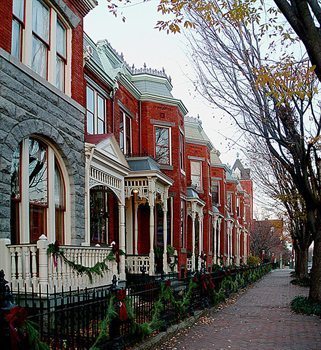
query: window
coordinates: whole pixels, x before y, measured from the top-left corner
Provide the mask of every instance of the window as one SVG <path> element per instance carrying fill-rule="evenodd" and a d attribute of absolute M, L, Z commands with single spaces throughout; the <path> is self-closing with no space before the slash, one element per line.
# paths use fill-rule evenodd
<path fill-rule="evenodd" d="M 62 91 L 67 92 L 70 96 L 70 86 L 66 84 L 68 80 L 67 75 L 70 77 L 70 64 L 67 59 L 67 41 L 71 39 L 68 35 L 68 31 L 62 20 L 54 9 L 49 6 L 48 3 L 41 0 L 13 0 L 12 40 L 12 46 L 11 51 L 12 55 L 19 59 L 25 64 L 32 68 L 37 74 L 46 79 Z M 29 17 L 24 17 L 27 12 Z"/>
<path fill-rule="evenodd" d="M 211 192 L 212 194 L 212 205 L 217 206 L 220 204 L 220 196 L 219 192 L 220 188 L 219 185 L 219 181 L 212 180 Z"/>
<path fill-rule="evenodd" d="M 87 110 L 86 114 L 87 118 L 87 134 L 105 134 L 105 108 L 106 102 L 104 98 L 96 91 L 87 85 L 86 92 L 86 106 Z"/>
<path fill-rule="evenodd" d="M 22 48 L 22 34 L 24 26 L 24 1 L 22 0 L 13 0 L 13 11 L 12 32 L 12 48 L 11 52 L 13 56 L 21 60 Z"/>
<path fill-rule="evenodd" d="M 160 164 L 169 165 L 171 164 L 170 143 L 170 128 L 156 126 L 155 129 L 155 160 Z"/>
<path fill-rule="evenodd" d="M 240 217 L 241 216 L 240 207 L 240 199 L 238 196 L 236 199 L 236 203 L 237 217 Z"/>
<path fill-rule="evenodd" d="M 58 20 L 57 19 L 56 32 L 56 43 L 57 41 L 56 50 L 56 87 L 61 90 L 64 91 L 65 87 L 65 68 L 67 63 L 67 59 L 66 50 L 67 52 L 66 43 L 66 30 L 62 23 Z"/>
<path fill-rule="evenodd" d="M 228 193 L 227 196 L 227 209 L 230 214 L 234 213 L 233 212 L 232 197 L 232 193 Z"/>
<path fill-rule="evenodd" d="M 199 161 L 191 161 L 191 180 L 193 187 L 194 185 L 197 190 L 202 190 L 202 174 L 201 169 L 202 163 Z"/>
<path fill-rule="evenodd" d="M 33 0 L 32 15 L 32 59 L 31 66 L 33 70 L 44 78 L 47 78 L 48 54 L 49 47 L 50 14 L 50 9 L 39 0 Z"/>
<path fill-rule="evenodd" d="M 119 133 L 120 143 L 120 147 L 122 151 L 125 155 L 131 155 L 132 150 L 131 143 L 131 118 L 129 115 L 122 111 L 121 114 L 120 126 Z"/>
<path fill-rule="evenodd" d="M 65 187 L 60 163 L 57 158 L 53 149 L 41 140 L 36 138 L 29 138 L 24 140 L 14 153 L 11 165 L 11 197 L 12 203 L 11 216 L 12 230 L 11 234 L 12 242 L 19 243 L 23 230 L 24 239 L 28 238 L 31 243 L 36 242 L 42 234 L 46 234 L 50 240 L 57 240 L 61 243 L 64 243 L 64 220 L 66 208 L 65 199 Z M 26 205 L 30 208 L 27 212 L 29 226 L 25 226 L 20 230 L 22 223 L 22 205 Z"/>
<path fill-rule="evenodd" d="M 184 160 L 185 154 L 185 147 L 184 140 L 184 136 L 180 131 L 179 138 L 180 136 L 179 143 L 179 151 L 180 169 L 184 171 L 185 171 L 185 158 Z"/>

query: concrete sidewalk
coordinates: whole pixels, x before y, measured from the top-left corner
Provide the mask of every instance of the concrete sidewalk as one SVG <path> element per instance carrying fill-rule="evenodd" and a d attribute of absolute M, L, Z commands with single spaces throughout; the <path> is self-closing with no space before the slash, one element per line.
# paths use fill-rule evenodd
<path fill-rule="evenodd" d="M 289 270 L 274 270 L 242 295 L 235 303 L 220 310 L 211 312 L 208 318 L 202 319 L 194 326 L 176 335 L 165 343 L 156 348 L 161 349 L 194 349 L 203 350 L 207 349 L 224 350 L 252 350 L 321 350 L 321 318 L 314 316 L 299 315 L 292 313 L 289 306 L 292 299 L 298 295 L 307 295 L 309 289 L 289 284 L 291 279 Z"/>

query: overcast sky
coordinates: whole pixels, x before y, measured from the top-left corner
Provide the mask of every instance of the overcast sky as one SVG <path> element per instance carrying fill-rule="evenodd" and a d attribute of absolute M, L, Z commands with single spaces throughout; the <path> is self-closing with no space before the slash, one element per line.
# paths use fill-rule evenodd
<path fill-rule="evenodd" d="M 142 67 L 145 62 L 148 67 L 158 69 L 165 68 L 166 73 L 172 77 L 173 91 L 174 97 L 182 100 L 189 111 L 190 117 L 200 115 L 204 129 L 214 145 L 221 153 L 222 162 L 233 165 L 237 152 L 242 157 L 240 148 L 224 137 L 236 140 L 240 137 L 240 132 L 236 133 L 235 128 L 228 119 L 222 119 L 222 115 L 217 110 L 213 110 L 204 99 L 195 92 L 192 81 L 194 76 L 193 68 L 188 58 L 188 46 L 183 34 L 167 34 L 154 29 L 157 20 L 162 19 L 162 15 L 157 10 L 158 0 L 152 0 L 145 2 L 133 3 L 120 10 L 127 17 L 124 24 L 121 19 L 121 15 L 116 18 L 108 12 L 107 0 L 99 0 L 99 5 L 85 17 L 85 32 L 96 42 L 103 39 L 108 40 L 116 51 L 123 53 L 126 61 L 129 65 L 135 64 L 136 68 Z"/>

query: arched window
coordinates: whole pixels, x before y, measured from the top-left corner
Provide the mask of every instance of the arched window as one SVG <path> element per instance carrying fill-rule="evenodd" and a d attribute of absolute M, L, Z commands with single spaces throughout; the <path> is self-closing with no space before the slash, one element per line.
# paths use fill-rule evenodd
<path fill-rule="evenodd" d="M 11 239 L 12 243 L 35 243 L 42 234 L 46 234 L 49 240 L 58 240 L 61 244 L 64 243 L 65 219 L 66 204 L 65 186 L 61 168 L 61 164 L 53 148 L 39 138 L 31 137 L 22 141 L 22 142 L 14 153 L 11 168 Z"/>

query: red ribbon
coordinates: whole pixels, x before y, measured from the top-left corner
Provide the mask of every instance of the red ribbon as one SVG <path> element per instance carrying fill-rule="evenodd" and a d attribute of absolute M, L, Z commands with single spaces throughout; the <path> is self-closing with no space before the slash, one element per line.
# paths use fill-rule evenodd
<path fill-rule="evenodd" d="M 19 343 L 23 340 L 20 334 L 19 333 L 19 329 L 23 326 L 25 322 L 27 317 L 27 313 L 26 309 L 19 306 L 14 306 L 10 311 L 5 317 L 8 323 L 9 327 L 11 343 L 11 346 L 12 350 L 18 350 L 19 348 Z"/>
<path fill-rule="evenodd" d="M 122 321 L 124 321 L 128 319 L 128 314 L 125 302 L 124 301 L 125 297 L 126 299 L 126 291 L 125 289 L 121 289 L 116 292 L 116 297 L 119 302 L 119 319 Z"/>

